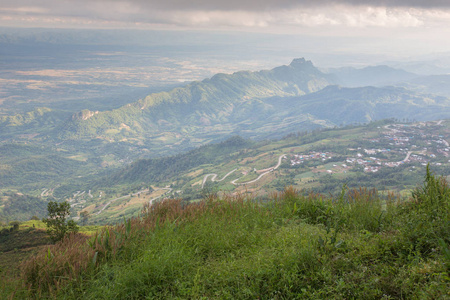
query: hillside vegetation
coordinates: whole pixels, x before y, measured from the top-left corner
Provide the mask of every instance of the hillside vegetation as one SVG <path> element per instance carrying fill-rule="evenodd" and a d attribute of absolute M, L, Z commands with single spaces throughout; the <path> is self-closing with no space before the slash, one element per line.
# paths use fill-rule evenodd
<path fill-rule="evenodd" d="M 0 222 L 17 221 L 23 221 L 30 220 L 31 217 L 36 216 L 39 218 L 41 218 L 45 216 L 47 209 L 47 200 L 22 194 L 3 192 L 0 196 Z"/>
<path fill-rule="evenodd" d="M 32 219 L 24 222 L 13 221 L 6 225 L 0 222 L 0 281 L 5 280 L 5 284 L 9 281 L 16 279 L 20 274 L 20 264 L 37 253 L 47 245 L 53 244 L 46 230 L 45 224 L 34 215 Z M 102 227 L 96 226 L 80 226 L 80 232 L 84 235 L 92 235 Z M 2 295 L 0 294 L 1 299 L 3 299 Z"/>
<path fill-rule="evenodd" d="M 206 193 L 248 193 L 255 197 L 267 197 L 270 193 L 282 191 L 285 186 L 327 194 L 338 193 L 343 183 L 354 189 L 360 186 L 376 188 L 382 193 L 393 191 L 405 195 L 420 183 L 428 163 L 439 175 L 450 176 L 449 160 L 450 122 L 446 120 L 413 123 L 390 120 L 382 120 L 362 126 L 351 125 L 340 128 L 298 132 L 279 139 L 265 140 L 253 140 L 235 136 L 217 143 L 208 144 L 176 155 L 130 161 L 123 168 L 114 168 L 110 163 L 112 158 L 91 157 L 87 154 L 76 155 L 72 152 L 58 151 L 56 155 L 47 147 L 39 147 L 21 143 L 0 145 L 0 189 L 0 221 L 27 220 L 34 215 L 42 218 L 48 200 L 69 201 L 72 207 L 72 217 L 77 218 L 82 211 L 89 213 L 89 223 L 94 224 L 111 224 L 138 214 L 143 204 L 166 198 L 181 198 L 186 201 L 196 201 L 202 199 Z M 128 153 L 125 149 L 118 149 L 111 143 L 115 153 L 119 152 Z M 96 167 L 99 162 L 102 166 Z"/>
<path fill-rule="evenodd" d="M 257 72 L 238 72 L 231 74 L 217 74 L 213 77 L 165 92 L 151 94 L 143 99 L 123 106 L 117 109 L 103 112 L 84 110 L 73 115 L 71 119 L 59 126 L 49 135 L 58 141 L 99 139 L 111 142 L 132 144 L 157 149 L 159 153 L 166 153 L 174 149 L 184 149 L 222 139 L 233 134 L 237 134 L 244 137 L 274 137 L 290 133 L 296 130 L 309 130 L 358 123 L 362 123 L 389 118 L 425 120 L 432 120 L 450 117 L 447 109 L 450 105 L 449 98 L 427 94 L 423 94 L 396 87 L 367 87 L 343 88 L 333 85 L 339 81 L 339 76 L 322 73 L 311 62 L 304 59 L 294 59 L 290 65 Z M 377 73 L 371 75 L 377 78 L 383 77 Z"/>
<path fill-rule="evenodd" d="M 435 176 L 427 169 L 423 186 L 417 188 L 406 201 L 390 194 L 381 198 L 376 191 L 361 188 L 349 190 L 343 187 L 342 192 L 334 197 L 312 194 L 306 195 L 291 188 L 271 196 L 267 201 L 259 203 L 242 196 L 217 198 L 212 195 L 201 202 L 188 205 L 178 200 L 168 200 L 144 209 L 141 215 L 112 227 L 108 227 L 91 238 L 70 236 L 60 243 L 49 247 L 22 266 L 23 289 L 11 283 L 2 286 L 3 297 L 12 292 L 16 299 L 30 297 L 68 299 L 141 299 L 145 298 L 282 299 L 302 298 L 327 299 L 445 299 L 450 297 L 450 188 L 445 179 Z"/>
<path fill-rule="evenodd" d="M 195 135 L 204 137 L 213 134 L 233 132 L 240 122 L 257 120 L 270 113 L 270 108 L 259 99 L 277 96 L 291 96 L 302 95 L 320 90 L 331 83 L 331 77 L 321 72 L 313 66 L 311 62 L 303 59 L 296 59 L 288 66 L 283 66 L 268 70 L 257 72 L 237 72 L 231 75 L 223 74 L 217 74 L 210 79 L 206 79 L 201 82 L 194 82 L 185 86 L 166 92 L 151 94 L 145 98 L 112 111 L 102 112 L 94 112 L 86 110 L 74 115 L 72 120 L 59 129 L 58 136 L 63 139 L 101 137 L 118 141 L 124 138 L 130 138 L 155 137 L 164 132 L 171 132 L 190 136 Z M 225 128 L 215 128 L 219 125 Z"/>
<path fill-rule="evenodd" d="M 163 92 L 151 93 L 139 100 L 131 94 L 124 95 L 120 103 L 124 103 L 125 99 L 136 99 L 124 105 L 110 105 L 115 99 L 100 107 L 76 105 L 85 108 L 73 114 L 74 107 L 65 109 L 63 105 L 35 107 L 31 111 L 11 114 L 1 114 L 0 119 L 0 187 L 3 191 L 25 193 L 33 196 L 48 195 L 60 198 L 75 195 L 78 191 L 88 193 L 90 189 L 101 188 L 95 198 L 99 200 L 101 191 L 107 193 L 109 199 L 128 193 L 139 191 L 139 187 L 152 185 L 156 187 L 169 186 L 176 182 L 176 191 L 187 191 L 192 199 L 196 196 L 199 179 L 177 178 L 185 169 L 194 165 L 180 160 L 191 156 L 182 154 L 197 147 L 220 142 L 237 135 L 255 141 L 266 139 L 278 139 L 289 134 L 371 122 L 386 118 L 423 121 L 450 118 L 450 100 L 446 97 L 420 93 L 430 90 L 419 88 L 412 83 L 404 88 L 381 85 L 384 79 L 389 78 L 389 84 L 394 83 L 396 76 L 403 81 L 412 74 L 386 67 L 367 68 L 363 70 L 350 70 L 328 74 L 322 72 L 309 61 L 295 58 L 290 64 L 256 72 L 241 71 L 230 74 L 218 74 L 202 81 L 193 82 Z M 213 158 L 205 156 L 204 165 L 200 162 L 202 154 L 195 157 L 198 167 L 194 174 L 205 176 L 199 169 L 223 176 L 237 167 L 242 167 L 241 162 L 234 161 L 230 169 L 220 168 L 223 173 L 218 172 L 215 165 L 225 162 L 225 158 Z M 345 74 L 353 78 L 363 79 L 364 84 L 377 83 L 377 87 L 361 86 L 350 88 L 336 86 Z M 244 172 L 252 179 L 258 178 L 258 166 L 248 166 L 248 170 L 238 170 L 230 178 Z M 294 178 L 291 183 L 295 185 L 302 175 L 310 181 L 317 179 L 305 174 L 292 174 Z M 128 186 L 122 190 L 108 190 L 115 184 L 121 185 L 131 183 L 135 186 Z M 273 182 L 277 189 L 283 187 L 285 181 Z M 275 165 L 279 156 L 270 159 Z M 229 191 L 234 185 L 226 181 Z M 271 166 L 268 161 L 260 170 Z M 153 173 L 162 171 L 166 174 L 160 175 Z M 181 168 L 178 174 L 175 166 Z M 66 101 L 67 106 L 74 101 Z"/>

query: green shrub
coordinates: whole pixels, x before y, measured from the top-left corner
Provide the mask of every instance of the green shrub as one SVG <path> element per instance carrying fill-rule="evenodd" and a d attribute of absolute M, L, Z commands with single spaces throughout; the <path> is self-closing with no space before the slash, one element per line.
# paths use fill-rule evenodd
<path fill-rule="evenodd" d="M 439 242 L 441 239 L 446 245 L 450 245 L 450 188 L 444 177 L 438 177 L 432 174 L 427 166 L 427 172 L 423 186 L 415 189 L 412 193 L 412 197 L 411 201 L 404 204 L 400 213 L 403 236 L 410 242 L 412 251 L 417 251 L 421 253 L 429 254 L 440 247 Z"/>
<path fill-rule="evenodd" d="M 11 233 L 13 231 L 15 231 L 19 230 L 20 222 L 16 221 L 12 221 L 8 224 L 13 227 L 10 228 Z"/>
<path fill-rule="evenodd" d="M 45 224 L 47 228 L 47 232 L 53 241 L 59 241 L 63 239 L 66 234 L 71 233 L 75 233 L 79 231 L 77 224 L 72 220 L 66 221 L 66 219 L 70 214 L 70 204 L 67 202 L 58 203 L 51 200 L 48 204 L 48 217 L 42 220 Z"/>

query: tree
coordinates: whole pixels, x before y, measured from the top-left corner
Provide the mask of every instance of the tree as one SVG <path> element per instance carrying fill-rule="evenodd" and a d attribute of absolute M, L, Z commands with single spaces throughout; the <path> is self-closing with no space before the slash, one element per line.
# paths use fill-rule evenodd
<path fill-rule="evenodd" d="M 20 222 L 16 221 L 13 221 L 8 224 L 13 227 L 10 228 L 11 233 L 13 231 L 18 231 L 19 229 Z"/>
<path fill-rule="evenodd" d="M 88 223 L 89 216 L 90 218 L 89 212 L 85 211 L 82 211 L 80 214 L 81 219 L 83 226 L 86 225 L 87 221 Z"/>
<path fill-rule="evenodd" d="M 72 232 L 74 233 L 78 232 L 78 227 L 74 220 L 70 220 L 66 222 L 66 218 L 70 215 L 70 204 L 67 202 L 58 203 L 50 200 L 47 207 L 48 211 L 48 217 L 42 220 L 45 224 L 47 228 L 47 232 L 50 236 L 51 239 L 55 242 L 63 239 L 66 234 Z"/>

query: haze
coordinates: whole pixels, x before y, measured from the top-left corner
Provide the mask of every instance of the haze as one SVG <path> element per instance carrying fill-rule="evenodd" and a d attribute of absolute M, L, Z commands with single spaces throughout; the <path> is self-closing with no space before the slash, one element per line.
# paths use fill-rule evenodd
<path fill-rule="evenodd" d="M 273 66 L 281 62 L 280 58 L 299 53 L 295 56 L 307 56 L 317 64 L 326 67 L 348 64 L 361 65 L 375 64 L 388 60 L 407 60 L 422 55 L 435 55 L 450 51 L 450 39 L 444 38 L 450 36 L 450 2 L 444 0 L 426 1 L 411 0 L 393 1 L 324 0 L 316 1 L 303 0 L 299 1 L 286 0 L 282 1 L 271 0 L 255 1 L 182 1 L 178 0 L 166 1 L 156 1 L 130 0 L 126 1 L 100 0 L 89 1 L 85 0 L 4 0 L 0 6 L 0 26 L 11 28 L 125 29 L 158 30 L 177 32 L 208 32 L 212 37 L 219 32 L 221 44 L 233 45 L 242 42 L 242 34 L 245 33 L 244 41 L 264 38 L 267 44 L 247 43 L 248 47 L 230 53 L 257 53 L 266 50 L 278 53 L 271 56 Z M 192 39 L 191 44 L 205 45 L 219 41 L 208 38 Z"/>

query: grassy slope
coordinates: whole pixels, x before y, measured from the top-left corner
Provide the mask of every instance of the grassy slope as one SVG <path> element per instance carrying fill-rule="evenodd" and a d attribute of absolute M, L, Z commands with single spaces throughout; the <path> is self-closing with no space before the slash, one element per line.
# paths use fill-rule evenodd
<path fill-rule="evenodd" d="M 18 231 L 13 232 L 8 235 L 4 235 L 0 236 L 0 268 L 9 276 L 18 274 L 19 269 L 18 269 L 20 262 L 37 252 L 42 246 L 50 244 L 49 236 L 45 233 L 44 224 L 40 221 L 26 221 L 28 222 L 21 223 Z"/>
<path fill-rule="evenodd" d="M 19 226 L 19 230 L 14 231 L 7 235 L 0 235 L 0 275 L 14 276 L 19 274 L 19 266 L 24 260 L 37 253 L 41 249 L 45 248 L 46 245 L 50 245 L 51 241 L 45 230 L 45 224 L 39 220 L 29 220 L 31 221 L 21 222 Z M 80 226 L 80 232 L 84 234 L 91 235 L 102 227 L 96 226 Z M 10 226 L 0 227 L 0 230 L 10 228 Z"/>
<path fill-rule="evenodd" d="M 150 209 L 140 217 L 108 229 L 89 242 L 72 239 L 55 246 L 27 265 L 23 276 L 35 288 L 31 292 L 45 297 L 50 286 L 57 299 L 121 299 L 166 298 L 273 299 L 312 298 L 332 299 L 445 299 L 450 297 L 449 265 L 450 261 L 450 188 L 444 180 L 427 173 L 424 187 L 416 189 L 410 201 L 402 202 L 392 197 L 381 199 L 373 191 L 362 189 L 348 191 L 333 199 L 317 195 L 301 195 L 291 188 L 275 196 L 267 203 L 257 203 L 242 197 L 221 200 L 212 198 L 186 207 L 179 201 L 166 201 Z M 28 292 L 18 290 L 15 297 L 26 297 Z M 58 280 L 60 287 L 55 290 L 54 280 Z"/>

